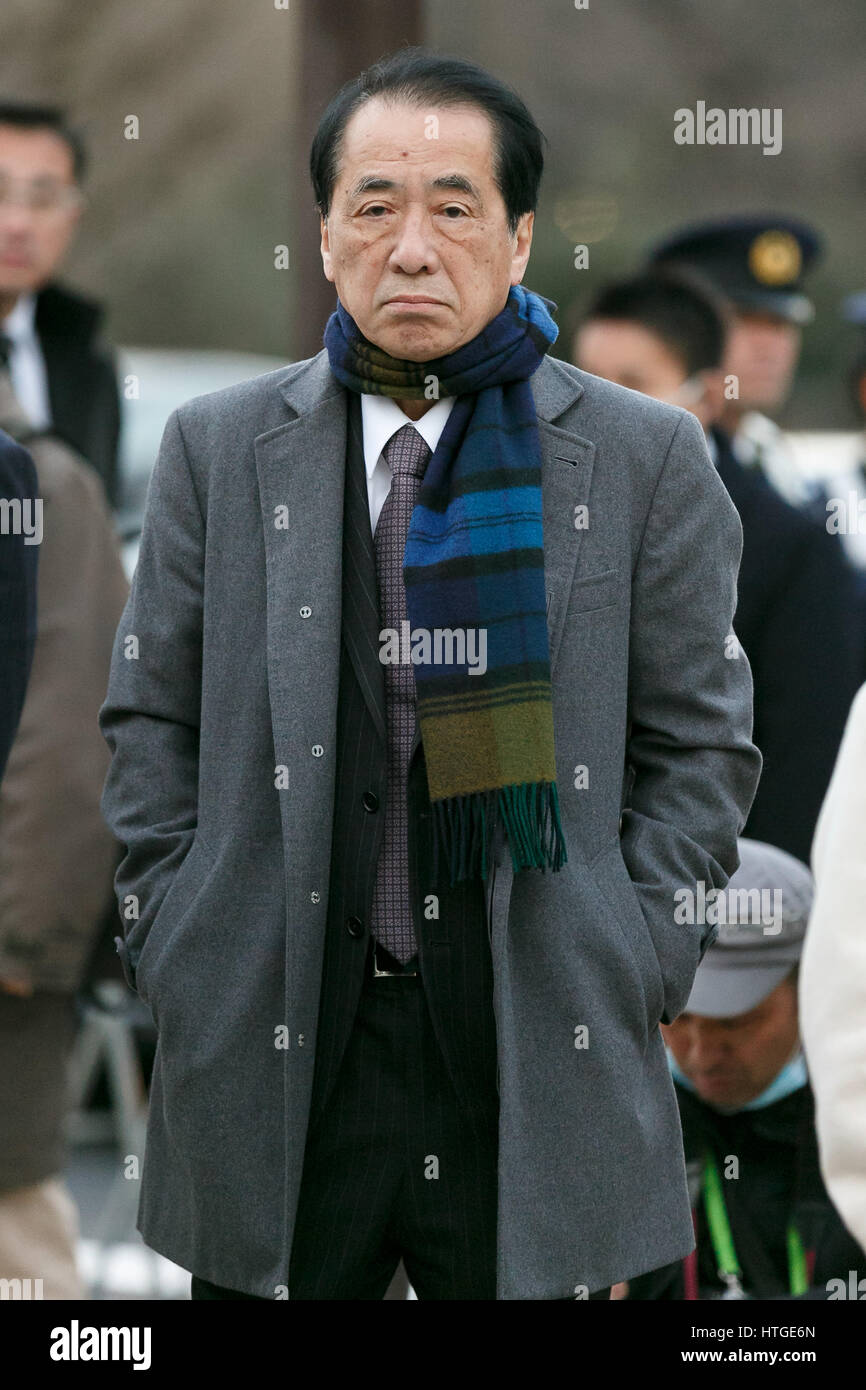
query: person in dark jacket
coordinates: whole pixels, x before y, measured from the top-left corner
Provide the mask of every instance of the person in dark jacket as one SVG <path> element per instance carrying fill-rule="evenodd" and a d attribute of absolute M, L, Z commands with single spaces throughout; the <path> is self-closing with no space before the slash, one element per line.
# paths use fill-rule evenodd
<path fill-rule="evenodd" d="M 0 426 L 26 444 L 35 469 L 39 498 L 39 581 L 32 669 L 0 792 L 0 1277 L 0 1285 L 35 1278 L 45 1299 L 82 1298 L 86 1293 L 76 1257 L 78 1225 L 75 1205 L 63 1180 L 69 1095 L 69 1064 L 80 1018 L 76 999 L 102 928 L 112 890 L 118 847 L 98 808 L 109 757 L 98 728 L 97 713 L 106 685 L 114 633 L 128 593 L 115 530 L 102 485 L 94 470 L 50 431 L 34 432 L 10 389 L 8 374 L 0 372 Z"/>
<path fill-rule="evenodd" d="M 80 138 L 57 108 L 0 101 L 0 330 L 15 395 L 35 429 L 48 429 L 74 447 L 101 476 L 111 506 L 118 505 L 118 450 L 120 410 L 114 361 L 100 337 L 102 309 L 93 301 L 58 285 L 55 276 L 78 224 L 83 203 L 81 187 L 86 155 Z"/>
<path fill-rule="evenodd" d="M 703 905 L 707 914 L 714 910 L 720 933 L 699 967 L 685 1011 L 670 1025 L 662 1026 L 679 1102 L 696 1229 L 696 1250 L 685 1260 L 629 1281 L 629 1299 L 816 1298 L 832 1300 L 859 1296 L 856 1290 L 866 1255 L 842 1222 L 827 1193 L 820 1173 L 812 1093 L 798 1031 L 797 971 L 814 889 L 808 866 L 767 844 L 740 840 L 740 866 L 724 890 Z M 682 901 L 683 912 L 699 911 L 702 904 Z"/>
<path fill-rule="evenodd" d="M 745 829 L 749 837 L 765 840 L 807 861 L 815 825 L 830 778 L 850 705 L 862 679 L 863 619 L 856 573 L 834 538 L 816 522 L 785 501 L 757 470 L 746 469 L 735 458 L 728 435 L 717 425 L 723 389 L 724 314 L 706 287 L 686 275 L 654 271 L 603 289 L 586 314 L 574 339 L 573 359 L 582 369 L 691 410 L 704 425 L 709 452 L 740 516 L 744 534 L 734 629 L 751 666 L 754 684 L 754 740 L 764 757 L 763 772 Z"/>
<path fill-rule="evenodd" d="M 19 723 L 26 693 L 36 639 L 37 609 L 38 544 L 36 534 L 27 535 L 21 522 L 33 524 L 36 520 L 37 478 L 35 467 L 28 453 L 0 429 L 0 649 L 2 656 L 0 675 L 0 779 L 3 774 Z M 4 366 L 0 359 L 0 374 Z"/>

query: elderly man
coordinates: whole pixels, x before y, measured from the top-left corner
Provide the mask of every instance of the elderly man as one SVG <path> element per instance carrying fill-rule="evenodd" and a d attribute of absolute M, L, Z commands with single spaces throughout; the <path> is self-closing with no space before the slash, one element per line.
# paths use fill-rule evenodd
<path fill-rule="evenodd" d="M 736 839 L 755 790 L 761 758 L 752 744 L 750 669 L 729 647 L 742 530 L 692 416 L 591 378 L 544 355 L 557 334 L 545 301 L 523 288 L 542 164 L 540 133 L 519 97 L 475 65 L 409 49 L 374 67 L 340 91 L 323 116 L 311 153 L 325 273 L 340 296 L 317 357 L 181 408 L 169 421 L 153 478 L 134 588 L 118 633 L 102 727 L 114 754 L 102 805 L 128 852 L 116 881 L 126 927 L 120 955 L 160 1030 L 138 1227 L 151 1245 L 193 1271 L 193 1297 L 382 1298 L 401 1257 L 419 1299 L 577 1299 L 607 1297 L 610 1284 L 688 1253 L 693 1240 L 676 1103 L 657 1022 L 681 1010 L 711 931 L 674 922 L 675 891 L 700 879 L 721 887 L 737 865 Z"/>

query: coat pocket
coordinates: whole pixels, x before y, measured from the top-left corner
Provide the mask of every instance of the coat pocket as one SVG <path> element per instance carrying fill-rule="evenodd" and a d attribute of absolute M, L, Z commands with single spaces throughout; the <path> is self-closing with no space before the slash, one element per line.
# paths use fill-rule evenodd
<path fill-rule="evenodd" d="M 160 963 L 171 942 L 177 935 L 183 921 L 207 881 L 215 861 L 212 853 L 198 832 L 174 877 L 153 921 L 140 951 L 134 974 L 136 990 L 156 1018 L 154 1003 Z"/>
<path fill-rule="evenodd" d="M 654 1029 L 660 1020 L 664 1009 L 664 981 L 652 937 L 622 855 L 618 841 L 592 864 L 592 875 L 618 932 L 635 966 L 640 979 L 646 1005 L 648 1030 Z"/>
<path fill-rule="evenodd" d="M 608 569 L 603 572 L 576 577 L 570 590 L 565 615 L 566 622 L 573 616 L 614 605 L 619 601 L 621 594 L 620 572 L 616 569 Z"/>

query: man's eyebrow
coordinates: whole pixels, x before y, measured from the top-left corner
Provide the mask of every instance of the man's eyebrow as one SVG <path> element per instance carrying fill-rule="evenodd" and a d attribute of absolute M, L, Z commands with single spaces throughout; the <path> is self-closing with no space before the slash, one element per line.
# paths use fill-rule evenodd
<path fill-rule="evenodd" d="M 465 175 L 454 173 L 441 176 L 431 182 L 431 187 L 439 189 L 448 189 L 467 193 L 477 201 L 481 202 L 481 194 L 472 182 Z"/>
<path fill-rule="evenodd" d="M 383 175 L 368 175 L 361 177 L 349 191 L 349 197 L 354 198 L 367 191 L 383 191 L 395 189 L 399 186 L 396 181 L 388 178 Z"/>
<path fill-rule="evenodd" d="M 429 182 L 427 186 L 434 189 L 459 191 L 467 194 L 480 203 L 482 201 L 480 193 L 473 183 L 464 175 L 456 173 L 442 175 Z M 368 191 L 391 191 L 404 187 L 401 183 L 384 175 L 365 175 L 358 180 L 349 192 L 349 198 L 353 199 Z"/>

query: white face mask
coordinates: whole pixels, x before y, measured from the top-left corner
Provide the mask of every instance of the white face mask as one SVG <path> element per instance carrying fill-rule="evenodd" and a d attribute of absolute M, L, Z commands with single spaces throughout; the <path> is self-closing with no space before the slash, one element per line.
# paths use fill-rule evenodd
<path fill-rule="evenodd" d="M 760 1109 L 782 1099 L 794 1091 L 807 1084 L 808 1078 L 805 1056 L 798 1042 L 795 1055 L 787 1062 L 767 1088 L 751 1101 L 742 1106 L 732 1108 L 719 1106 L 713 1107 L 724 1113 L 733 1113 Z M 670 1048 L 666 1048 L 669 1066 L 673 1077 L 681 1085 L 692 1093 L 697 1094 L 695 1087 L 678 1066 Z"/>

